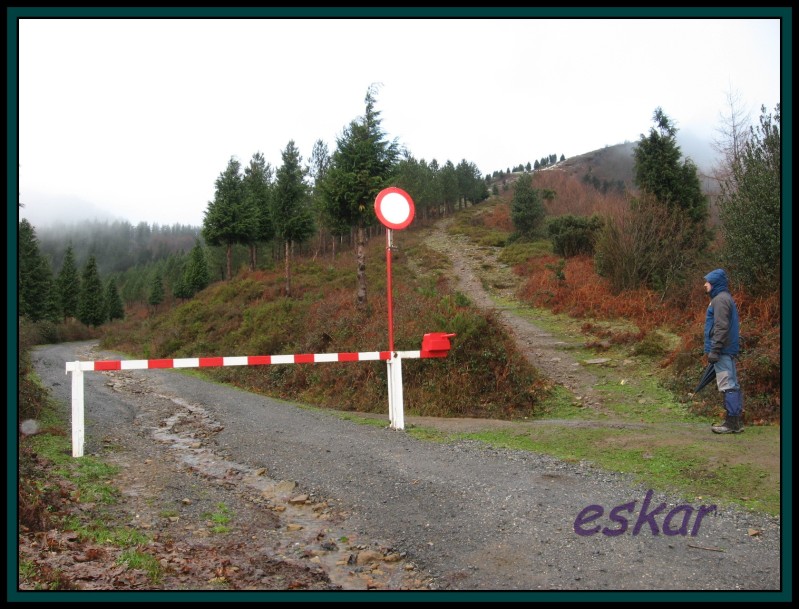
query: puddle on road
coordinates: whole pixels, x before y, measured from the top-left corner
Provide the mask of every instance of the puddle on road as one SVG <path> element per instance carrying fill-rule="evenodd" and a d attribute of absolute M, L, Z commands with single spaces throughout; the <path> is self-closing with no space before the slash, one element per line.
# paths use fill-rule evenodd
<path fill-rule="evenodd" d="M 314 500 L 298 491 L 294 481 L 271 479 L 264 468 L 256 469 L 218 457 L 200 438 L 211 436 L 222 428 L 203 408 L 172 396 L 156 395 L 177 405 L 182 408 L 163 422 L 162 426 L 153 430 L 152 435 L 157 441 L 170 445 L 184 464 L 211 479 L 222 481 L 246 492 L 261 508 L 273 510 L 279 517 L 280 527 L 268 533 L 274 544 L 272 558 L 300 563 L 311 568 L 321 569 L 333 583 L 345 590 L 386 589 L 395 590 L 430 589 L 431 579 L 420 574 L 404 556 L 390 549 L 359 541 L 345 528 L 345 515 L 327 502 Z"/>

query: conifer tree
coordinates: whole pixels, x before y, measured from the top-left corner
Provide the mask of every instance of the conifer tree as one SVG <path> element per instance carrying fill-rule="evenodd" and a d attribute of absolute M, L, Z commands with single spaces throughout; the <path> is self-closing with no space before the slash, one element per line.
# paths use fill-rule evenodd
<path fill-rule="evenodd" d="M 325 177 L 331 161 L 329 150 L 327 144 L 319 138 L 313 146 L 306 170 L 306 175 L 310 182 L 311 208 L 315 224 L 318 232 L 320 248 L 324 249 L 323 232 L 326 228 L 333 236 L 339 236 L 343 233 L 327 215 L 324 203 L 324 198 L 320 186 Z M 332 239 L 333 251 L 335 257 L 335 239 Z"/>
<path fill-rule="evenodd" d="M 774 116 L 768 114 L 765 106 L 761 107 L 759 126 L 750 128 L 750 134 L 730 162 L 730 173 L 721 183 L 719 206 L 722 233 L 724 237 L 723 259 L 750 293 L 757 295 L 780 289 L 781 274 L 781 121 L 780 104 L 776 105 Z"/>
<path fill-rule="evenodd" d="M 204 248 L 198 238 L 191 252 L 189 261 L 183 278 L 189 297 L 206 288 L 210 282 L 210 273 Z"/>
<path fill-rule="evenodd" d="M 532 187 L 532 174 L 525 173 L 520 176 L 516 182 L 511 205 L 511 219 L 516 230 L 520 235 L 526 238 L 532 238 L 542 225 L 545 217 L 545 211 L 541 199 L 540 193 Z"/>
<path fill-rule="evenodd" d="M 47 292 L 47 298 L 44 304 L 44 319 L 56 324 L 62 321 L 61 304 L 56 282 L 51 270 L 49 263 L 45 262 L 43 269 L 45 277 L 45 281 L 48 287 Z"/>
<path fill-rule="evenodd" d="M 258 218 L 256 209 L 248 203 L 244 195 L 244 189 L 240 172 L 240 162 L 232 156 L 226 169 L 217 179 L 214 200 L 209 203 L 204 215 L 202 233 L 205 240 L 209 245 L 220 245 L 226 247 L 226 279 L 232 279 L 232 249 L 234 244 L 250 244 L 257 229 Z"/>
<path fill-rule="evenodd" d="M 37 235 L 34 228 L 27 219 L 23 219 L 19 222 L 18 233 L 19 254 L 18 283 L 19 288 L 18 305 L 18 315 L 27 317 L 33 321 L 37 321 L 46 318 L 47 310 L 45 305 L 49 299 L 52 282 L 52 275 L 49 269 L 49 263 L 41 254 Z"/>
<path fill-rule="evenodd" d="M 110 322 L 116 319 L 125 319 L 124 307 L 118 291 L 115 279 L 112 278 L 108 281 L 105 295 L 106 317 Z"/>
<path fill-rule="evenodd" d="M 249 240 L 247 244 L 250 251 L 250 269 L 255 270 L 257 263 L 257 242 L 269 242 L 274 236 L 274 228 L 271 216 L 270 203 L 272 184 L 272 169 L 270 164 L 266 162 L 263 153 L 256 152 L 251 159 L 249 166 L 245 168 L 242 182 L 245 205 L 249 213 L 254 213 L 256 218 L 252 231 L 248 233 Z"/>
<path fill-rule="evenodd" d="M 150 290 L 148 300 L 148 304 L 155 307 L 163 302 L 165 295 L 163 283 L 163 279 L 161 271 L 157 270 L 153 276 L 150 286 Z"/>
<path fill-rule="evenodd" d="M 648 135 L 643 135 L 634 150 L 634 181 L 640 192 L 631 202 L 630 209 L 605 223 L 596 245 L 596 269 L 602 275 L 610 278 L 615 290 L 636 288 L 645 286 L 665 294 L 674 291 L 674 286 L 683 285 L 699 272 L 694 267 L 706 248 L 710 236 L 706 221 L 708 216 L 708 204 L 706 196 L 702 193 L 696 165 L 688 158 L 684 159 L 676 140 L 676 127 L 660 107 L 653 114 L 654 125 Z M 592 176 L 591 181 L 597 189 L 607 189 L 608 185 L 602 185 L 596 176 Z"/>
<path fill-rule="evenodd" d="M 356 232 L 356 262 L 357 270 L 356 307 L 361 310 L 365 309 L 367 302 L 366 262 L 365 258 L 366 228 L 376 223 L 374 203 L 378 194 L 390 181 L 399 152 L 397 140 L 387 141 L 381 125 L 380 112 L 375 109 L 376 89 L 374 85 L 369 88 L 365 99 L 366 111 L 364 116 L 351 122 L 337 141 L 337 148 L 334 152 L 323 186 L 328 215 L 335 220 L 337 225 L 353 227 Z"/>
<path fill-rule="evenodd" d="M 697 168 L 690 158 L 682 159 L 682 152 L 676 141 L 677 130 L 670 119 L 661 108 L 656 108 L 653 118 L 655 126 L 651 128 L 648 136 L 643 135 L 634 150 L 634 161 L 635 183 L 642 191 L 652 195 L 671 210 L 678 210 L 685 216 L 687 221 L 695 225 L 704 223 L 708 215 L 708 204 L 706 196 L 702 193 Z"/>
<path fill-rule="evenodd" d="M 458 180 L 456 168 L 452 161 L 447 160 L 439 173 L 440 189 L 442 195 L 446 213 L 452 213 L 454 210 L 454 205 L 458 199 Z"/>
<path fill-rule="evenodd" d="M 301 165 L 301 156 L 292 139 L 282 153 L 283 164 L 278 168 L 272 201 L 272 219 L 276 236 L 284 243 L 285 255 L 285 296 L 291 296 L 291 247 L 293 243 L 300 243 L 308 239 L 315 231 L 310 207 L 309 188 L 305 181 L 305 172 Z"/>
<path fill-rule="evenodd" d="M 186 279 L 186 272 L 178 276 L 173 285 L 172 289 L 173 297 L 181 299 L 188 299 L 192 297 L 193 293 L 188 286 Z"/>
<path fill-rule="evenodd" d="M 96 258 L 94 254 L 90 254 L 83 272 L 78 309 L 78 319 L 86 325 L 96 327 L 101 325 L 106 320 L 104 297 L 104 293 L 97 268 Z"/>
<path fill-rule="evenodd" d="M 60 305 L 61 311 L 64 321 L 68 319 L 77 317 L 78 306 L 80 295 L 80 279 L 75 260 L 71 242 L 67 247 L 61 269 L 57 278 L 57 289 L 60 299 Z"/>

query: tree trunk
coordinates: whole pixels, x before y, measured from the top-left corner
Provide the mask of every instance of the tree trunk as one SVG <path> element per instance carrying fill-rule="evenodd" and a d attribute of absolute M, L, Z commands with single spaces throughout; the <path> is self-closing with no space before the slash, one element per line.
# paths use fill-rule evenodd
<path fill-rule="evenodd" d="M 232 277 L 232 244 L 228 242 L 226 252 L 226 277 L 229 281 Z"/>
<path fill-rule="evenodd" d="M 285 293 L 287 297 L 291 297 L 291 278 L 290 257 L 291 249 L 289 240 L 285 240 Z"/>
<path fill-rule="evenodd" d="M 256 268 L 257 258 L 256 250 L 256 246 L 254 243 L 250 245 L 250 270 L 255 272 Z"/>
<path fill-rule="evenodd" d="M 357 284 L 356 307 L 359 310 L 364 310 L 367 303 L 366 263 L 365 262 L 365 232 L 363 226 L 359 225 L 357 229 L 357 243 L 356 247 L 357 273 Z"/>

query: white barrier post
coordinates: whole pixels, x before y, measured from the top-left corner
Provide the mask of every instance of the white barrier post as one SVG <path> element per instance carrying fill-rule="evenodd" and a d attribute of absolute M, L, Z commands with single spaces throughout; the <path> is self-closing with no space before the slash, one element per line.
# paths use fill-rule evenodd
<path fill-rule="evenodd" d="M 389 413 L 390 427 L 393 428 L 395 419 L 394 410 L 393 381 L 393 364 L 391 359 L 386 361 L 387 367 L 387 379 L 388 399 Z"/>
<path fill-rule="evenodd" d="M 389 371 L 389 408 L 390 412 L 391 428 L 399 430 L 404 430 L 404 413 L 403 396 L 402 373 L 402 359 L 399 352 L 392 352 L 392 359 L 388 361 Z"/>
<path fill-rule="evenodd" d="M 71 371 L 72 377 L 72 457 L 83 457 L 84 441 L 84 391 L 83 372 L 80 368 L 78 362 L 75 362 L 75 367 Z"/>

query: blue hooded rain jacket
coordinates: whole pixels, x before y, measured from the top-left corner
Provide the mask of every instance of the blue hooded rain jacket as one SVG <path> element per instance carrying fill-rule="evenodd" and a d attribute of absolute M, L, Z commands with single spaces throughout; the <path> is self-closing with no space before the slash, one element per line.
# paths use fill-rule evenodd
<path fill-rule="evenodd" d="M 739 353 L 739 319 L 737 307 L 728 289 L 728 279 L 726 273 L 723 269 L 714 269 L 703 278 L 712 285 L 709 295 L 711 299 L 707 309 L 704 331 L 704 353 L 714 352 L 734 356 Z"/>

